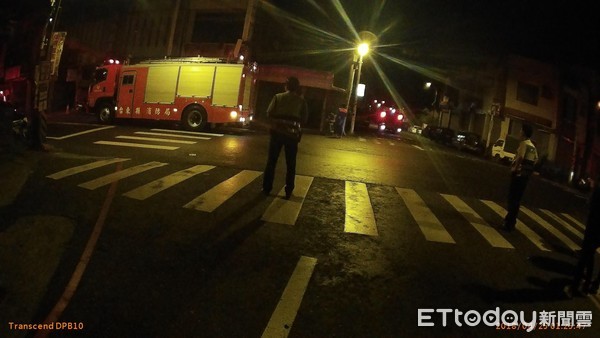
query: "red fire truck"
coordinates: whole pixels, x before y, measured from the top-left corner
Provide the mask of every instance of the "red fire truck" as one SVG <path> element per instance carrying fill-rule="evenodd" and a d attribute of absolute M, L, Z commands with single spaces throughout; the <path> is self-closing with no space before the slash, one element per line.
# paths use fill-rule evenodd
<path fill-rule="evenodd" d="M 220 59 L 195 57 L 173 59 L 149 60 L 133 65 L 123 65 L 115 60 L 109 60 L 95 70 L 93 85 L 90 86 L 87 105 L 98 117 L 101 123 L 111 123 L 115 118 L 132 119 L 146 119 L 180 121 L 186 130 L 197 131 L 205 128 L 207 124 L 222 124 L 227 123 L 246 124 L 252 117 L 252 102 L 257 64 L 227 63 Z"/>

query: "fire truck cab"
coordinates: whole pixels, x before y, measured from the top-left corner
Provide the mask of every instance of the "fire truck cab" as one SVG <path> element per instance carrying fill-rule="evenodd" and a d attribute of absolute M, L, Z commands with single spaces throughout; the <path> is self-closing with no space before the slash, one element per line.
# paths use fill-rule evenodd
<path fill-rule="evenodd" d="M 245 125 L 252 117 L 252 102 L 255 79 L 254 75 L 257 71 L 257 64 L 226 63 L 220 59 L 193 57 L 187 58 L 156 60 L 149 60 L 133 65 L 123 65 L 112 59 L 96 69 L 93 82 L 89 90 L 87 105 L 97 116 L 100 123 L 110 123 L 115 119 L 146 119 L 180 121 L 183 128 L 192 131 L 202 130 L 209 124 L 238 124 Z"/>

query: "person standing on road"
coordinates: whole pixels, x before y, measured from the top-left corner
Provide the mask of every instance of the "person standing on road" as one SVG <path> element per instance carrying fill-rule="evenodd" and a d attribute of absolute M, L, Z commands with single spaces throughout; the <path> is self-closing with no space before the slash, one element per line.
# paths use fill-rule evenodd
<path fill-rule="evenodd" d="M 276 165 L 282 147 L 284 148 L 286 161 L 286 185 L 285 187 L 286 199 L 291 197 L 295 184 L 296 159 L 301 133 L 301 124 L 305 123 L 308 116 L 307 103 L 300 93 L 300 85 L 299 80 L 295 77 L 288 77 L 286 84 L 286 91 L 275 95 L 269 105 L 267 111 L 267 115 L 271 124 L 268 157 L 263 179 L 262 193 L 268 196 L 272 190 Z"/>
<path fill-rule="evenodd" d="M 538 160 L 538 154 L 535 146 L 530 139 L 533 132 L 531 125 L 524 124 L 521 129 L 521 141 L 518 147 L 516 155 L 511 167 L 511 177 L 508 196 L 507 209 L 507 214 L 504 220 L 504 227 L 510 231 L 515 228 L 521 200 L 530 177 L 534 170 L 535 165 Z"/>
<path fill-rule="evenodd" d="M 343 104 L 338 108 L 338 112 L 336 118 L 336 128 L 335 133 L 338 138 L 340 138 L 345 134 L 344 130 L 347 116 L 347 112 L 348 112 L 345 104 Z"/>
<path fill-rule="evenodd" d="M 589 201 L 589 212 L 578 262 L 575 270 L 574 277 L 570 285 L 566 287 L 565 292 L 569 298 L 575 293 L 581 292 L 585 294 L 589 293 L 596 294 L 600 285 L 600 272 L 593 282 L 594 258 L 596 251 L 600 245 L 600 186 L 596 185 Z M 583 280 L 583 286 L 581 284 Z"/>

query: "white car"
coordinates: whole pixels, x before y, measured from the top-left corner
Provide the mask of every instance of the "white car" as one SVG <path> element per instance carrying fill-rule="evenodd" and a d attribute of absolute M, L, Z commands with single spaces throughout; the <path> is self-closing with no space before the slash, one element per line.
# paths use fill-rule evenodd
<path fill-rule="evenodd" d="M 422 134 L 422 127 L 418 126 L 411 126 L 409 129 L 410 132 L 414 134 Z"/>

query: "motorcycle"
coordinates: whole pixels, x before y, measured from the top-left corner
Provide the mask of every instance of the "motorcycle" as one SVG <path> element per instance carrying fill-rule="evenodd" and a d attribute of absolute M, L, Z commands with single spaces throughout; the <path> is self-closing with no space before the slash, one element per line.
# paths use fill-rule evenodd
<path fill-rule="evenodd" d="M 25 150 L 22 148 L 39 149 L 43 148 L 42 144 L 45 143 L 47 126 L 45 115 L 39 112 L 35 112 L 29 115 L 20 112 L 8 103 L 3 102 L 0 108 L 1 120 L 0 138 L 2 141 L 0 144 L 1 148 L 5 146 L 11 151 L 20 151 Z"/>
<path fill-rule="evenodd" d="M 331 136 L 335 134 L 335 127 L 337 115 L 335 112 L 330 112 L 327 117 L 328 127 L 327 133 L 330 137 Z"/>

